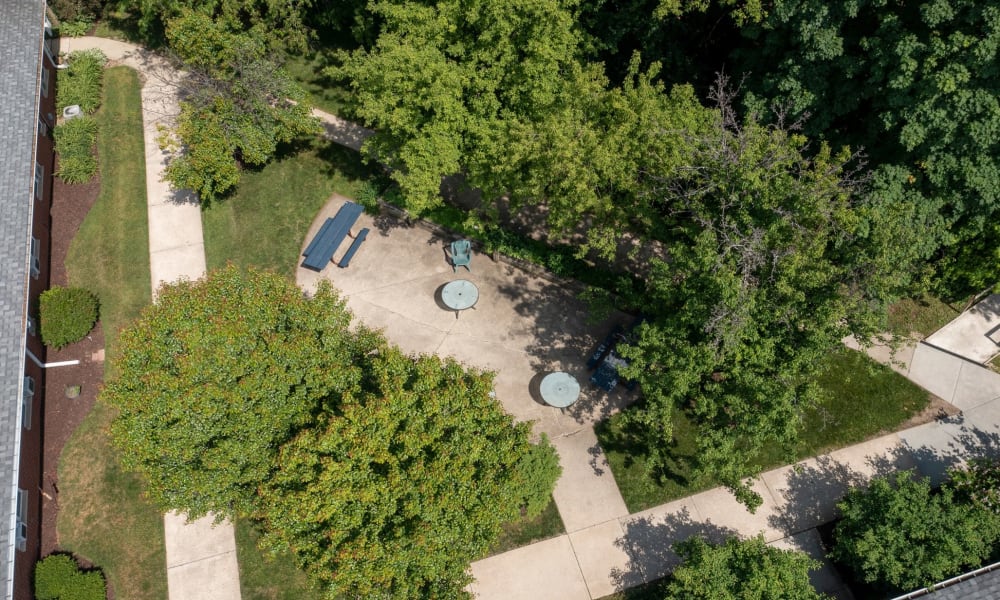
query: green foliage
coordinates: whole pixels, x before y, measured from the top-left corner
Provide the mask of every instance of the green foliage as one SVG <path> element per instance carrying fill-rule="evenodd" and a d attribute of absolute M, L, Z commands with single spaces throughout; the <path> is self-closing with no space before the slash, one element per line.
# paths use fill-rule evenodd
<path fill-rule="evenodd" d="M 408 357 L 395 348 L 385 347 L 365 361 L 362 385 L 340 397 L 335 410 L 323 415 L 316 427 L 304 431 L 282 449 L 278 472 L 262 486 L 260 514 L 265 519 L 268 542 L 272 547 L 293 549 L 303 567 L 327 586 L 328 595 L 372 598 L 463 597 L 469 561 L 483 555 L 500 533 L 502 523 L 515 519 L 524 500 L 523 460 L 529 449 L 527 424 L 516 424 L 490 396 L 493 377 L 432 356 Z"/>
<path fill-rule="evenodd" d="M 279 446 L 310 422 L 329 394 L 349 389 L 361 374 L 354 363 L 373 347 L 374 339 L 363 328 L 356 334 L 349 333 L 350 315 L 328 285 L 307 300 L 297 287 L 277 275 L 251 270 L 246 276 L 233 266 L 212 273 L 204 280 L 167 285 L 160 290 L 157 303 L 146 308 L 139 319 L 120 334 L 121 356 L 114 364 L 119 376 L 107 383 L 100 398 L 120 410 L 112 428 L 113 439 L 122 452 L 123 463 L 148 477 L 150 499 L 165 509 L 180 509 L 195 517 L 211 511 L 230 516 L 250 513 L 255 489 L 272 475 Z"/>
<path fill-rule="evenodd" d="M 548 437 L 543 433 L 539 443 L 531 445 L 529 449 L 524 455 L 517 466 L 515 478 L 519 482 L 518 486 L 521 497 L 521 503 L 528 518 L 534 518 L 541 514 L 549 504 L 551 500 L 551 492 L 562 471 L 557 453 L 550 443 Z"/>
<path fill-rule="evenodd" d="M 815 591 L 809 579 L 809 572 L 822 566 L 803 552 L 779 549 L 767 545 L 762 535 L 744 540 L 731 536 L 721 545 L 710 544 L 698 536 L 676 544 L 674 548 L 684 561 L 674 570 L 666 586 L 666 600 L 823 600 L 829 597 Z"/>
<path fill-rule="evenodd" d="M 166 34 L 170 45 L 192 73 L 185 82 L 184 100 L 176 129 L 172 133 L 179 142 L 180 155 L 175 157 L 167 167 L 165 176 L 174 188 L 195 190 L 203 202 L 210 203 L 232 189 L 239 182 L 240 170 L 238 162 L 255 166 L 263 165 L 274 157 L 279 144 L 290 142 L 298 137 L 320 133 L 318 121 L 313 117 L 305 94 L 265 52 L 265 47 L 249 34 L 230 32 L 223 23 L 214 21 L 204 13 L 186 10 L 169 22 Z M 169 135 L 160 140 L 170 146 Z"/>
<path fill-rule="evenodd" d="M 57 110 L 61 112 L 66 106 L 79 105 L 85 114 L 91 114 L 97 109 L 101 101 L 104 71 L 107 59 L 101 51 L 96 49 L 71 52 L 66 58 L 69 67 L 58 72 L 56 91 L 56 98 Z"/>
<path fill-rule="evenodd" d="M 93 25 L 93 21 L 88 18 L 78 18 L 77 20 L 71 21 L 64 21 L 60 23 L 59 30 L 59 37 L 78 37 L 86 35 Z"/>
<path fill-rule="evenodd" d="M 56 175 L 65 182 L 71 184 L 84 183 L 92 179 L 97 170 L 97 159 L 94 154 L 97 134 L 97 121 L 89 116 L 82 116 L 57 125 L 54 130 L 55 148 L 59 158 L 59 165 Z"/>
<path fill-rule="evenodd" d="M 367 181 L 362 184 L 355 199 L 364 208 L 366 213 L 371 214 L 378 214 L 379 210 L 379 190 L 377 185 Z"/>
<path fill-rule="evenodd" d="M 106 586 L 102 573 L 97 570 L 81 570 L 75 559 L 71 555 L 61 554 L 51 554 L 37 562 L 35 566 L 35 599 L 40 600 L 104 600 L 106 596 Z"/>
<path fill-rule="evenodd" d="M 1000 515 L 1000 461 L 987 458 L 971 458 L 964 467 L 953 468 L 949 472 L 949 485 L 955 492 L 956 498 L 965 503 L 976 505 Z"/>
<path fill-rule="evenodd" d="M 92 330 L 98 316 L 98 299 L 94 294 L 83 288 L 57 286 L 43 292 L 40 297 L 40 331 L 43 342 L 50 347 L 58 349 L 82 339 Z"/>
<path fill-rule="evenodd" d="M 104 2 L 104 0 L 54 0 L 47 3 L 48 5 L 63 23 L 70 21 L 87 21 L 92 22 L 101 14 Z"/>
<path fill-rule="evenodd" d="M 981 564 L 990 554 L 993 546 L 1000 537 L 1000 517 L 978 505 L 962 503 L 952 489 L 946 485 L 937 493 L 933 492 L 927 479 L 915 480 L 910 472 L 901 472 L 893 478 L 878 477 L 873 479 L 868 489 L 852 489 L 838 505 L 843 517 L 834 530 L 835 544 L 830 556 L 852 569 L 860 580 L 884 587 L 902 591 L 928 586 Z"/>
<path fill-rule="evenodd" d="M 742 68 L 764 76 L 753 87 L 757 98 L 778 98 L 797 112 L 812 113 L 808 131 L 867 148 L 877 165 L 901 170 L 906 177 L 897 182 L 898 189 L 920 196 L 925 207 L 937 211 L 938 223 L 924 234 L 939 253 L 938 292 L 952 299 L 988 287 L 1000 277 L 996 261 L 987 259 L 996 248 L 996 231 L 988 232 L 989 241 L 979 242 L 986 226 L 995 222 L 1000 206 L 1000 125 L 1000 71 L 997 66 L 1000 43 L 1000 6 L 975 0 L 925 0 L 916 2 L 783 0 L 776 3 L 763 24 L 743 29 L 752 42 L 743 53 Z"/>
<path fill-rule="evenodd" d="M 110 431 L 126 465 L 149 478 L 148 496 L 163 508 L 180 509 L 195 517 L 212 511 L 221 516 L 250 516 L 262 524 L 266 549 L 292 552 L 298 564 L 333 597 L 459 597 L 468 581 L 468 563 L 488 551 L 507 522 L 544 506 L 558 472 L 554 451 L 545 440 L 537 448 L 529 442 L 530 423 L 516 424 L 490 395 L 494 376 L 431 356 L 412 357 L 389 345 L 381 336 L 356 324 L 328 283 L 308 298 L 292 283 L 277 275 L 229 266 L 195 282 L 181 282 L 161 288 L 157 302 L 121 334 L 121 356 L 114 365 L 121 375 L 107 383 L 100 399 L 119 411 Z"/>
<path fill-rule="evenodd" d="M 674 170 L 674 160 L 662 165 L 651 161 L 649 191 L 663 211 L 672 237 L 665 243 L 670 262 L 653 259 L 647 282 L 647 320 L 634 344 L 621 350 L 633 363 L 626 375 L 640 381 L 646 401 L 626 414 L 646 432 L 651 464 L 665 476 L 674 409 L 683 410 L 697 429 L 699 470 L 717 476 L 753 509 L 761 500 L 743 479 L 759 472 L 750 462 L 766 447 L 777 447 L 790 455 L 797 442 L 802 413 L 818 401 L 815 377 L 825 354 L 836 348 L 849 332 L 867 340 L 884 324 L 886 305 L 898 285 L 897 272 L 907 266 L 884 257 L 895 250 L 883 237 L 886 224 L 876 221 L 854 197 L 859 183 L 853 177 L 850 154 L 821 145 L 807 155 L 805 138 L 779 126 L 768 127 L 749 117 L 740 125 L 729 104 L 724 80 L 712 90 L 719 104 L 715 128 L 691 139 L 689 167 Z M 897 227 L 891 213 L 879 217 Z"/>

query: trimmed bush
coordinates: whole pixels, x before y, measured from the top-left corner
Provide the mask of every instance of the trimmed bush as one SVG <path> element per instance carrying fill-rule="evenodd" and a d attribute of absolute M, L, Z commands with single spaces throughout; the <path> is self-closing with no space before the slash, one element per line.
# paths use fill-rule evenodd
<path fill-rule="evenodd" d="M 522 458 L 518 465 L 519 489 L 522 494 L 522 505 L 528 518 L 534 518 L 541 514 L 549 504 L 554 486 L 562 471 L 557 453 L 546 435 L 542 433 L 541 440 L 536 444 L 531 444 L 531 448 Z"/>
<path fill-rule="evenodd" d="M 92 114 L 100 105 L 102 96 L 103 72 L 106 61 L 105 55 L 99 50 L 92 49 L 69 53 L 67 59 L 68 67 L 59 72 L 56 92 L 57 108 L 60 113 L 66 106 L 79 105 L 85 114 Z"/>
<path fill-rule="evenodd" d="M 87 571 L 81 570 L 75 559 L 67 554 L 52 554 L 37 562 L 35 568 L 35 596 L 37 600 L 106 600 L 106 585 L 102 573 L 97 570 Z"/>
<path fill-rule="evenodd" d="M 71 184 L 84 183 L 92 179 L 98 168 L 98 164 L 93 149 L 96 143 L 97 125 L 96 121 L 90 117 L 84 116 L 67 121 L 57 126 L 54 131 L 56 150 L 59 157 L 59 166 L 56 175 L 65 182 Z"/>
<path fill-rule="evenodd" d="M 59 29 L 59 37 L 77 37 L 84 36 L 89 31 L 93 24 L 93 20 L 86 18 L 78 18 L 77 20 L 71 21 L 65 21 L 60 24 Z"/>
<path fill-rule="evenodd" d="M 80 340 L 90 332 L 96 322 L 98 314 L 98 298 L 87 289 L 55 287 L 42 293 L 40 299 L 40 331 L 43 342 L 48 346 L 57 349 Z"/>

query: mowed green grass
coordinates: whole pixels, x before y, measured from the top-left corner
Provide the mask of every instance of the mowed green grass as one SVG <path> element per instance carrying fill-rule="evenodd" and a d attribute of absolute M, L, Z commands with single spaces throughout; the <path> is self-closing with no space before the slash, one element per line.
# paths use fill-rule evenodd
<path fill-rule="evenodd" d="M 928 405 L 929 398 L 926 392 L 887 367 L 876 363 L 863 354 L 844 348 L 830 353 L 826 370 L 819 380 L 823 393 L 822 401 L 804 414 L 803 429 L 799 445 L 791 450 L 791 456 L 796 460 L 817 455 L 892 431 Z M 630 512 L 635 512 L 693 494 L 720 484 L 710 476 L 696 477 L 694 469 L 697 453 L 694 427 L 680 411 L 674 413 L 674 432 L 667 474 L 661 482 L 649 475 L 645 456 L 634 432 L 625 427 L 620 414 L 600 424 L 596 429 L 601 446 L 606 453 L 617 483 Z M 788 460 L 787 449 L 774 448 L 757 459 L 757 464 L 766 469 L 779 466 Z"/>
<path fill-rule="evenodd" d="M 103 105 L 98 114 L 101 193 L 72 243 L 66 263 L 70 282 L 90 289 L 99 295 L 108 359 L 114 356 L 118 332 L 151 301 L 142 128 L 138 75 L 122 66 L 106 70 Z M 142 498 L 143 486 L 138 475 L 122 471 L 115 450 L 110 446 L 108 432 L 112 411 L 98 403 L 68 442 L 59 461 L 60 505 L 58 527 L 61 546 L 102 567 L 118 600 L 153 600 L 167 597 L 163 523 L 161 513 Z"/>
<path fill-rule="evenodd" d="M 334 192 L 353 199 L 364 182 L 374 176 L 374 171 L 363 165 L 357 152 L 326 142 L 315 142 L 294 153 L 290 152 L 259 170 L 244 172 L 235 193 L 203 209 L 203 222 L 207 265 L 210 270 L 224 266 L 230 261 L 242 267 L 253 266 L 293 277 L 308 229 L 322 207 Z"/>
<path fill-rule="evenodd" d="M 963 307 L 959 305 L 952 305 L 932 296 L 927 295 L 922 297 L 913 299 L 904 299 L 896 302 L 889 309 L 888 330 L 899 336 L 906 336 L 916 333 L 921 337 L 927 337 L 958 316 Z"/>
<path fill-rule="evenodd" d="M 261 551 L 257 546 L 260 534 L 252 522 L 239 518 L 235 523 L 236 542 L 242 600 L 322 600 L 323 594 L 319 589 L 311 585 L 305 573 L 298 570 L 291 555 L 287 554 L 272 555 Z"/>

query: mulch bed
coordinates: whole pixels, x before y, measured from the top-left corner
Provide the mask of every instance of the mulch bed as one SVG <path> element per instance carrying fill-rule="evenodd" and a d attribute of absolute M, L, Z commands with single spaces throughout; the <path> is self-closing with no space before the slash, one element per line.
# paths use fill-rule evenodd
<path fill-rule="evenodd" d="M 94 405 L 103 377 L 104 337 L 100 322 L 94 330 L 81 341 L 58 350 L 48 350 L 44 361 L 49 363 L 79 359 L 80 365 L 47 368 L 45 374 L 43 437 L 43 461 L 41 532 L 41 552 L 43 556 L 59 549 L 57 522 L 59 506 L 58 476 L 57 472 L 59 457 L 67 441 Z M 68 285 L 65 261 L 69 247 L 85 217 L 97 199 L 100 187 L 98 177 L 86 184 L 68 185 L 53 177 L 53 202 L 51 210 L 50 286 Z M 67 388 L 80 385 L 80 394 L 74 398 L 67 397 Z"/>

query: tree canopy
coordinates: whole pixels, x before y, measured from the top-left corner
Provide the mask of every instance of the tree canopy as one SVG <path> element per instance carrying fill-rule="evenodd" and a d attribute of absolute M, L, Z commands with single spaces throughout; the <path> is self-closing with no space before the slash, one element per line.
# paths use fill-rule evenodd
<path fill-rule="evenodd" d="M 381 336 L 356 323 L 328 284 L 322 284 L 311 298 L 278 275 L 228 267 L 197 281 L 184 281 L 162 287 L 157 302 L 122 333 L 117 377 L 108 382 L 100 397 L 119 411 L 110 430 L 125 466 L 146 476 L 150 498 L 161 508 L 181 510 L 193 518 L 213 511 L 218 517 L 249 517 L 263 523 L 266 544 L 291 551 L 301 566 L 335 596 L 396 598 L 463 596 L 469 562 L 483 555 L 501 532 L 501 525 L 519 517 L 522 510 L 534 517 L 546 506 L 559 471 L 557 454 L 544 437 L 539 444 L 530 443 L 530 423 L 515 424 L 491 395 L 492 375 L 431 356 L 408 357 Z"/>
<path fill-rule="evenodd" d="M 960 573 L 965 569 L 979 566 L 992 552 L 993 546 L 1000 537 L 1000 519 L 986 507 L 960 500 L 948 484 L 935 493 L 926 479 L 914 479 L 910 472 L 902 472 L 893 477 L 876 477 L 867 489 L 853 488 L 838 505 L 843 517 L 834 530 L 835 543 L 830 556 L 851 568 L 859 579 L 888 589 L 907 591 L 928 586 Z"/>
<path fill-rule="evenodd" d="M 734 537 L 727 538 L 723 544 L 712 544 L 697 536 L 676 544 L 674 548 L 684 561 L 671 575 L 666 590 L 665 600 L 823 600 L 828 597 L 814 590 L 809 578 L 809 572 L 820 567 L 819 563 L 801 551 L 784 550 L 766 545 L 762 535 L 745 540 Z"/>

